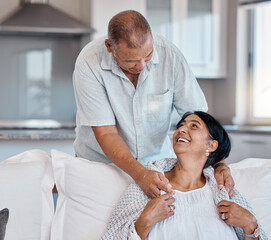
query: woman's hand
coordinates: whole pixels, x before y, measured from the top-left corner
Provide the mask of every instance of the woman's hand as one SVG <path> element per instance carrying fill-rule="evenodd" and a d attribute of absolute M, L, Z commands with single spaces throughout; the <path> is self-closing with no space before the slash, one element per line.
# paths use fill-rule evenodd
<path fill-rule="evenodd" d="M 135 226 L 137 233 L 141 238 L 141 239 L 145 239 L 147 236 L 152 226 L 156 223 L 164 220 L 174 215 L 175 206 L 171 204 L 175 203 L 175 199 L 171 196 L 175 193 L 173 192 L 171 193 L 167 193 L 151 200 L 148 202 L 143 211 L 138 219 L 135 224 Z"/>
<path fill-rule="evenodd" d="M 255 230 L 257 227 L 257 222 L 255 218 L 248 210 L 233 202 L 224 200 L 220 202 L 217 205 L 220 217 L 224 222 L 230 225 L 242 228 L 245 232 L 247 234 L 252 234 Z"/>
<path fill-rule="evenodd" d="M 219 189 L 222 189 L 223 186 L 225 186 L 225 188 L 231 198 L 233 192 L 234 186 L 235 184 L 230 171 L 229 167 L 226 165 L 225 160 L 222 160 L 214 166 L 214 175 L 218 185 Z"/>
<path fill-rule="evenodd" d="M 172 193 L 173 191 L 172 187 L 169 183 L 168 179 L 160 172 L 155 171 L 146 169 L 139 174 L 138 175 L 138 179 L 135 179 L 136 182 L 147 196 L 151 198 L 156 198 L 160 196 L 160 190 L 162 190 L 168 193 Z"/>

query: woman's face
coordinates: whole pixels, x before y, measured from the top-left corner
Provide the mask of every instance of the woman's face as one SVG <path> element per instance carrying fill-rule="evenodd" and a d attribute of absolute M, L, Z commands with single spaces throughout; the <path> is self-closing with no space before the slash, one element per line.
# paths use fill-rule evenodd
<path fill-rule="evenodd" d="M 181 154 L 186 153 L 191 154 L 195 154 L 199 156 L 204 156 L 204 155 L 206 151 L 209 147 L 211 139 L 206 125 L 197 115 L 193 114 L 192 114 L 187 117 L 184 120 L 180 125 L 178 129 L 175 132 L 173 136 L 173 145 L 174 151 L 176 154 Z"/>

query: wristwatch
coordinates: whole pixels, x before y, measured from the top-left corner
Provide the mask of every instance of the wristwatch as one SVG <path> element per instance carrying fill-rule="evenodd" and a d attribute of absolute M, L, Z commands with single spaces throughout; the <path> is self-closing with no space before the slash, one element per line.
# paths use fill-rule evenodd
<path fill-rule="evenodd" d="M 259 237 L 260 233 L 260 230 L 258 226 L 257 226 L 254 232 L 255 233 L 250 234 L 246 234 L 245 232 L 245 236 L 249 238 L 255 238 Z"/>

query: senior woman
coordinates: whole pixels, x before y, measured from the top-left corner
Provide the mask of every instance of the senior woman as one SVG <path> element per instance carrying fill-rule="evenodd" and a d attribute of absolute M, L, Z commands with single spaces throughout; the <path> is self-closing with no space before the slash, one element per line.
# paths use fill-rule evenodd
<path fill-rule="evenodd" d="M 174 190 L 174 195 L 161 193 L 161 196 L 152 200 L 146 196 L 142 190 L 134 182 L 130 185 L 113 213 L 106 233 L 102 239 L 151 239 L 155 240 L 164 239 L 194 239 L 221 239 L 268 239 L 258 223 L 252 210 L 248 203 L 235 188 L 230 200 L 225 188 L 219 191 L 214 175 L 212 165 L 224 158 L 228 157 L 231 147 L 230 141 L 226 132 L 219 122 L 210 115 L 204 112 L 197 111 L 193 113 L 186 113 L 178 124 L 177 129 L 173 136 L 173 146 L 177 159 L 164 159 L 152 162 L 148 164 L 148 168 L 158 171 L 163 172 L 168 179 Z"/>

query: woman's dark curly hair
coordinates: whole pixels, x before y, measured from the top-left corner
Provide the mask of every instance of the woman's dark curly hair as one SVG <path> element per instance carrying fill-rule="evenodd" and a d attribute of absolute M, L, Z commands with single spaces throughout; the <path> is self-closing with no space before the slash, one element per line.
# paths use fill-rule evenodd
<path fill-rule="evenodd" d="M 193 112 L 186 112 L 178 123 L 176 128 L 179 128 L 181 123 L 190 115 L 194 114 L 198 116 L 206 125 L 209 132 L 210 138 L 217 141 L 218 142 L 218 146 L 216 150 L 210 154 L 204 168 L 206 168 L 228 157 L 231 150 L 231 143 L 229 137 L 227 133 L 221 124 L 213 117 L 209 114 L 205 112 L 199 111 L 195 111 Z"/>

